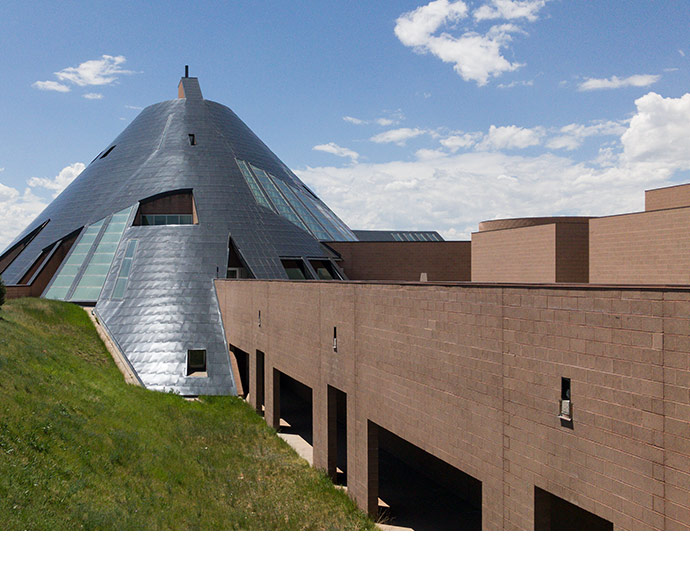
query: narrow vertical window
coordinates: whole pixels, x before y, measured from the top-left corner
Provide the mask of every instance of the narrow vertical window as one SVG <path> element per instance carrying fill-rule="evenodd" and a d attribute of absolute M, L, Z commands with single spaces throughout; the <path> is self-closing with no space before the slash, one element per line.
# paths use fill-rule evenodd
<path fill-rule="evenodd" d="M 188 134 L 189 143 L 191 146 L 195 146 L 196 145 L 196 141 L 195 134 Z"/>
<path fill-rule="evenodd" d="M 559 411 L 559 418 L 568 421 L 572 421 L 571 387 L 571 378 L 562 377 L 561 382 L 561 395 Z"/>

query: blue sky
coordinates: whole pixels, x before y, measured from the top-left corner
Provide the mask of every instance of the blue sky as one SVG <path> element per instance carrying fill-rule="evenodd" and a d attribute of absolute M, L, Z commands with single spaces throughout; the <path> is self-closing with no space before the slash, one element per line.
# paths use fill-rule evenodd
<path fill-rule="evenodd" d="M 205 98 L 228 105 L 353 228 L 436 229 L 449 239 L 467 239 L 480 220 L 502 217 L 559 214 L 601 215 L 642 210 L 644 189 L 690 180 L 690 36 L 690 3 L 673 1 L 464 0 L 339 1 L 165 2 L 23 2 L 5 0 L 0 7 L 0 40 L 3 80 L 0 95 L 0 247 L 5 245 L 149 104 L 173 98 L 186 63 L 199 78 Z"/>

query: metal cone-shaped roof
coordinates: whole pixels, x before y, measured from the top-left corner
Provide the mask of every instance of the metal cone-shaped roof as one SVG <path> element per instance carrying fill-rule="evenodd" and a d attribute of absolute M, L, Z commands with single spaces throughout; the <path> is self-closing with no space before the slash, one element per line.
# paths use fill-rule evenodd
<path fill-rule="evenodd" d="M 357 239 L 350 229 L 287 168 L 228 107 L 203 99 L 197 78 L 182 78 L 178 98 L 147 107 L 20 235 L 0 257 L 0 272 L 7 285 L 39 285 L 43 297 L 95 305 L 97 314 L 145 386 L 160 390 L 173 390 L 185 395 L 236 393 L 213 282 L 216 277 L 290 278 L 294 276 L 317 277 L 326 270 L 336 277 L 339 273 L 322 241 Z"/>

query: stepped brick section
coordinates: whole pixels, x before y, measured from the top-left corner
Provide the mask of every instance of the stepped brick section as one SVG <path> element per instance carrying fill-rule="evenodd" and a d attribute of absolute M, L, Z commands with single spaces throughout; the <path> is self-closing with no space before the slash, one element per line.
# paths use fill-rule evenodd
<path fill-rule="evenodd" d="M 614 530 L 690 529 L 690 289 L 657 288 L 651 289 L 480 284 L 397 284 L 342 282 L 220 281 L 216 284 L 228 342 L 248 353 L 250 401 L 256 398 L 256 350 L 265 353 L 266 421 L 277 426 L 278 403 L 274 396 L 275 370 L 284 373 L 313 388 L 314 464 L 325 469 L 329 466 L 327 385 L 347 393 L 348 490 L 363 509 L 374 510 L 378 475 L 370 453 L 377 443 L 370 426 L 376 424 L 482 482 L 482 529 L 493 530 L 535 529 L 535 487 L 544 490 L 613 523 Z M 562 377 L 571 378 L 573 423 L 558 418 Z M 333 327 L 337 327 L 337 352 L 333 347 Z"/>
<path fill-rule="evenodd" d="M 620 215 L 593 219 L 590 223 L 590 283 L 641 284 L 690 284 L 690 207 Z"/>
<path fill-rule="evenodd" d="M 670 209 L 690 206 L 690 184 L 683 184 L 674 186 L 655 189 L 645 191 L 645 212 L 654 211 L 662 209 Z"/>
<path fill-rule="evenodd" d="M 558 220 L 558 218 L 544 218 L 540 220 L 533 218 L 522 220 L 501 220 L 480 223 L 480 231 L 472 234 L 472 281 L 484 282 L 550 283 L 559 282 L 587 283 L 589 279 L 588 265 L 589 253 L 589 241 L 588 218 L 562 218 L 554 223 L 539 223 L 545 220 Z"/>

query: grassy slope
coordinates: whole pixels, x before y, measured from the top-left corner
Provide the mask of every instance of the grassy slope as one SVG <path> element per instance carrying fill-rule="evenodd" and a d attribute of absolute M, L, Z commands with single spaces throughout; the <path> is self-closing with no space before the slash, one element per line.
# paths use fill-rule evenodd
<path fill-rule="evenodd" d="M 0 312 L 0 529 L 224 529 L 373 529 L 373 523 L 340 491 L 335 489 L 324 475 L 308 467 L 243 401 L 232 397 L 208 397 L 199 402 L 186 401 L 174 395 L 156 393 L 125 384 L 85 313 L 71 304 L 23 298 L 6 303 Z"/>

